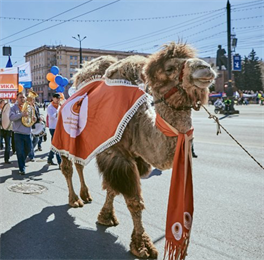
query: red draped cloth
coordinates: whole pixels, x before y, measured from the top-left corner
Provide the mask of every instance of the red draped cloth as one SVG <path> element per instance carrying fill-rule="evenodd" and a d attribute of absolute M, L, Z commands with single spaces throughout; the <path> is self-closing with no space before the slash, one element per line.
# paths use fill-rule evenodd
<path fill-rule="evenodd" d="M 104 80 L 100 79 L 89 82 L 68 99 L 62 106 L 59 111 L 58 120 L 52 142 L 52 149 L 64 156 L 80 164 L 85 165 L 98 154 L 121 140 L 124 131 L 127 125 L 137 110 L 147 99 L 146 93 L 137 86 L 118 80 Z"/>
<path fill-rule="evenodd" d="M 164 255 L 164 259 L 175 260 L 184 259 L 187 253 L 187 248 L 189 243 L 193 214 L 193 196 L 192 173 L 192 169 L 191 167 L 192 163 L 191 144 L 193 129 L 192 127 L 187 133 L 180 133 L 157 114 L 156 121 L 156 125 L 164 135 L 173 137 L 177 136 L 178 138 L 174 157 L 172 174 L 167 213 L 166 232 L 166 242 Z"/>

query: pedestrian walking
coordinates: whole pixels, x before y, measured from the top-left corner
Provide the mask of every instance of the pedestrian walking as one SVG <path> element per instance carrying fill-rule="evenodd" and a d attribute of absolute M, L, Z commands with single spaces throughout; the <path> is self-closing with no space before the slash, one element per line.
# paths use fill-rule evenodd
<path fill-rule="evenodd" d="M 25 103 L 25 97 L 23 93 L 19 92 L 17 95 L 17 102 L 12 108 L 11 106 L 9 118 L 13 123 L 14 139 L 15 139 L 16 147 L 16 151 L 19 169 L 19 174 L 24 175 L 25 175 L 25 162 L 27 157 L 31 150 L 32 142 L 30 137 L 31 133 L 31 127 L 25 126 L 22 122 L 22 118 L 28 116 L 28 112 L 26 111 L 22 111 L 23 104 Z"/>
<path fill-rule="evenodd" d="M 48 121 L 49 131 L 51 135 L 51 143 L 53 138 L 53 137 L 57 123 L 58 117 L 57 119 L 59 109 L 60 107 L 60 96 L 58 93 L 54 93 L 56 94 L 53 94 L 53 99 L 52 101 L 47 108 L 47 113 Z M 50 150 L 47 161 L 49 165 L 55 165 L 57 164 L 53 162 L 54 155 L 54 151 Z M 57 162 L 58 162 L 60 169 L 61 159 L 60 155 L 56 153 Z"/>

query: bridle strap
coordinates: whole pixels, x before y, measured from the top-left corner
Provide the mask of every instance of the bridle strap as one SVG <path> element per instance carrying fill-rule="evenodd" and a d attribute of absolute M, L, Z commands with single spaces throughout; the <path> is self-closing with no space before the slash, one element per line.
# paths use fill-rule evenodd
<path fill-rule="evenodd" d="M 182 91 L 183 90 L 180 86 L 181 82 L 182 83 L 184 72 L 185 64 L 186 62 L 183 63 L 183 64 L 178 78 L 179 82 L 176 86 L 171 88 L 169 91 L 164 94 L 164 96 L 157 100 L 151 103 L 153 104 L 153 105 L 161 102 L 165 102 L 166 100 L 167 99 L 180 90 Z"/>
<path fill-rule="evenodd" d="M 178 91 L 178 88 L 176 87 L 174 87 L 171 89 L 163 96 L 164 100 L 168 99 L 170 97 Z"/>

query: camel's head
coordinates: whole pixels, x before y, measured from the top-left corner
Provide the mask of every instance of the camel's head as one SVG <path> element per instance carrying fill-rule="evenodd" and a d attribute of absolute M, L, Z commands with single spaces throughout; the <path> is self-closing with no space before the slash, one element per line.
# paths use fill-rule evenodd
<path fill-rule="evenodd" d="M 138 85 L 144 82 L 142 71 L 147 59 L 147 58 L 137 55 L 133 55 L 135 56 L 128 56 L 128 57 L 121 60 L 110 66 L 106 71 L 104 76 L 107 78 L 112 79 L 122 79 L 130 81 L 133 84 Z"/>
<path fill-rule="evenodd" d="M 107 68 L 114 63 L 117 62 L 117 58 L 107 55 L 109 56 L 101 56 L 97 58 L 90 61 L 84 63 L 82 68 L 77 70 L 77 72 L 73 77 L 74 82 L 73 86 L 77 87 L 83 82 L 89 81 L 90 80 L 95 76 L 103 76 Z"/>
<path fill-rule="evenodd" d="M 196 108 L 196 102 L 199 100 L 202 104 L 206 103 L 208 96 L 208 88 L 212 83 L 216 76 L 216 72 L 211 68 L 209 64 L 202 60 L 195 57 L 195 50 L 189 45 L 181 43 L 177 44 L 173 42 L 165 46 L 161 51 L 150 56 L 144 70 L 146 81 L 155 99 L 159 99 L 161 98 L 172 89 L 179 89 L 173 101 L 173 95 L 169 101 L 175 107 L 190 105 Z M 176 93 L 176 91 L 172 91 L 171 93 Z"/>

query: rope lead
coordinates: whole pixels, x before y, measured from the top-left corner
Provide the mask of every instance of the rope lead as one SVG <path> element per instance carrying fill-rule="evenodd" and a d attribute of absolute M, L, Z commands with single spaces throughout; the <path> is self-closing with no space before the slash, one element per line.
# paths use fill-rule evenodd
<path fill-rule="evenodd" d="M 209 118 L 212 119 L 210 118 L 214 119 L 217 124 L 217 136 L 220 132 L 221 134 L 221 127 L 238 145 L 256 162 L 264 171 L 264 167 L 249 153 L 235 138 L 223 127 L 219 121 L 218 117 L 214 115 L 213 115 L 208 111 L 204 105 L 203 106 L 199 100 L 197 103 L 197 104 L 203 107 L 208 114 L 209 114 Z"/>

